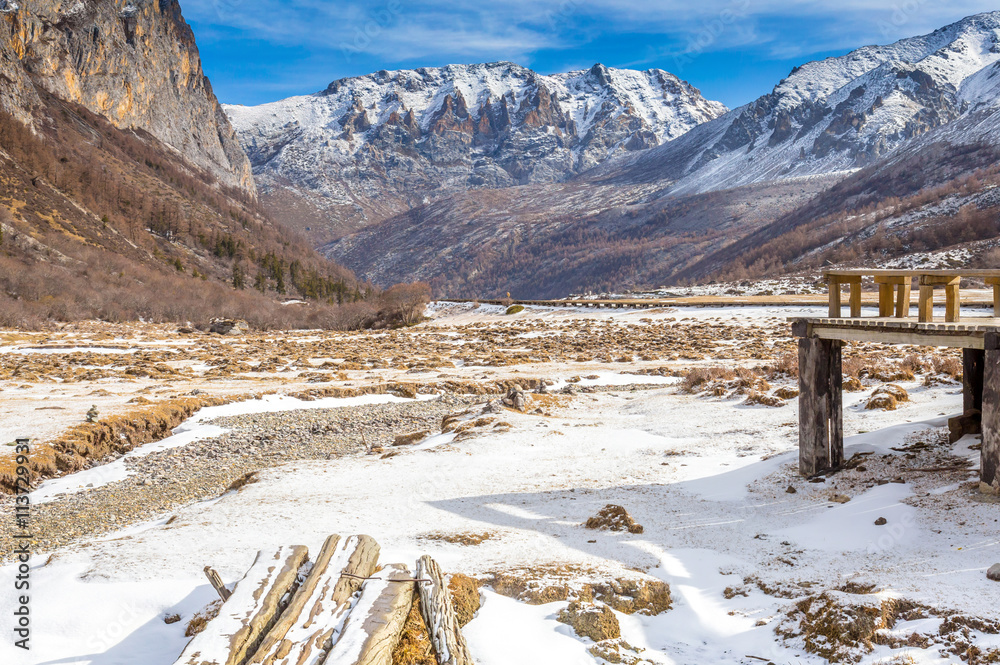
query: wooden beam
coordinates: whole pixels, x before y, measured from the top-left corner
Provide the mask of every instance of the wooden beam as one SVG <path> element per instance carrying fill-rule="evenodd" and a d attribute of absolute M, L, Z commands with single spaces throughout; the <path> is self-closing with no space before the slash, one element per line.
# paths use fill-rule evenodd
<path fill-rule="evenodd" d="M 981 465 L 980 479 L 982 484 L 986 489 L 1000 491 L 1000 431 L 1000 348 L 988 348 L 997 346 L 997 333 L 991 333 L 984 356 L 984 382 L 983 393 Z"/>
<path fill-rule="evenodd" d="M 799 342 L 799 449 L 800 471 L 803 475 L 809 476 L 840 466 L 843 461 L 842 398 L 841 341 L 816 338 L 801 338 Z"/>
<path fill-rule="evenodd" d="M 268 665 L 297 665 L 323 663 L 331 646 L 338 639 L 337 627 L 349 610 L 351 597 L 363 585 L 363 579 L 371 576 L 375 571 L 379 554 L 379 545 L 370 536 L 352 536 L 342 540 L 335 534 L 326 540 L 307 578 L 299 588 L 279 620 L 269 632 L 252 658 L 250 664 L 264 663 Z"/>
<path fill-rule="evenodd" d="M 292 589 L 297 580 L 299 571 L 308 556 L 308 549 L 302 546 L 280 547 L 274 554 L 259 552 L 254 563 L 229 598 L 222 606 L 217 616 L 209 622 L 204 631 L 196 635 L 186 646 L 174 665 L 242 665 L 255 651 L 261 639 L 277 621 L 284 607 L 282 601 Z"/>
<path fill-rule="evenodd" d="M 414 582 L 406 567 L 400 564 L 390 564 L 380 571 L 376 579 L 364 581 L 361 597 L 353 609 L 340 637 L 334 644 L 323 662 L 327 665 L 392 665 L 392 651 L 399 641 L 406 618 L 411 609 L 415 593 Z"/>
<path fill-rule="evenodd" d="M 943 286 L 956 285 L 960 284 L 961 276 L 953 273 L 941 274 L 937 274 L 921 273 L 918 277 L 918 282 L 920 285 L 937 286 Z"/>
<path fill-rule="evenodd" d="M 983 348 L 983 333 L 958 333 L 954 334 L 906 329 L 882 328 L 851 328 L 813 324 L 811 328 L 812 334 L 820 339 L 925 346 L 937 346 L 953 348 Z"/>
<path fill-rule="evenodd" d="M 457 616 L 453 607 L 450 593 L 441 570 L 437 563 L 427 554 L 418 559 L 417 572 L 418 579 L 429 579 L 431 582 L 421 582 L 418 588 L 421 604 L 421 609 L 439 665 L 474 665 L 472 657 L 460 628 Z"/>
<path fill-rule="evenodd" d="M 911 294 L 911 283 L 908 277 L 904 282 L 899 285 L 897 289 L 897 293 L 896 310 L 895 314 L 897 318 L 909 318 Z"/>

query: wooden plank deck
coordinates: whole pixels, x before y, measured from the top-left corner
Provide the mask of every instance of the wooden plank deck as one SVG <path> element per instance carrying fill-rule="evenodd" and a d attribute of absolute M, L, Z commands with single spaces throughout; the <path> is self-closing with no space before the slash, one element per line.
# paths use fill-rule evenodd
<path fill-rule="evenodd" d="M 843 318 L 817 317 L 813 318 L 791 317 L 793 334 L 798 337 L 811 337 L 849 341 L 980 349 L 984 349 L 984 338 L 986 334 L 1000 330 L 1000 317 L 974 317 L 955 322 L 925 322 L 913 317 L 903 318 Z"/>

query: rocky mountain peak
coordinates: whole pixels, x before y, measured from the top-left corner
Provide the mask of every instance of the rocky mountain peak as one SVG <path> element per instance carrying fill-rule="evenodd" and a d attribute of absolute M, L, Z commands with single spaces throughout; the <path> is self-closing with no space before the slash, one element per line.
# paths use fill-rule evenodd
<path fill-rule="evenodd" d="M 778 179 L 848 171 L 873 163 L 913 138 L 948 124 L 979 107 L 996 103 L 987 74 L 1000 59 L 1000 11 L 972 16 L 930 33 L 882 46 L 865 46 L 846 55 L 812 62 L 797 67 L 766 95 L 701 126 L 675 142 L 598 167 L 588 177 L 596 179 L 612 178 L 620 181 L 675 180 L 674 193 L 698 192 Z"/>
<path fill-rule="evenodd" d="M 546 76 L 509 61 L 380 72 L 337 80 L 318 93 L 254 107 L 234 106 L 225 107 L 253 164 L 258 180 L 271 197 L 292 194 L 317 209 L 316 223 L 329 216 L 352 217 L 359 226 L 430 198 L 458 191 L 564 180 L 612 157 L 664 143 L 725 112 L 723 105 L 704 99 L 698 90 L 661 70 L 635 71 L 595 65 L 592 69 Z"/>

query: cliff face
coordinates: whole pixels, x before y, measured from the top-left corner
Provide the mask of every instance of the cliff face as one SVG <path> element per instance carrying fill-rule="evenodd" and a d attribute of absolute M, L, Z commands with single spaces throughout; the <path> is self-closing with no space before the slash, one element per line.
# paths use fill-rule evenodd
<path fill-rule="evenodd" d="M 177 0 L 33 0 L 29 2 L 0 0 L 0 100 L 5 110 L 29 125 L 38 102 L 36 85 L 65 100 L 76 103 L 104 117 L 118 128 L 144 131 L 178 152 L 187 162 L 212 174 L 223 184 L 256 194 L 250 165 L 203 72 L 193 34 L 183 18 Z"/>

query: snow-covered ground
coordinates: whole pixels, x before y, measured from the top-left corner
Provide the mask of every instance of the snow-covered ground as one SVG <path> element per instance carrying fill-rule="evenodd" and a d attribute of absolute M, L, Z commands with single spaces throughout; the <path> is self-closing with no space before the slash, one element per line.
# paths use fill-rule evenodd
<path fill-rule="evenodd" d="M 368 533 L 382 544 L 382 561 L 412 564 L 421 553 L 431 553 L 447 571 L 475 574 L 564 563 L 620 575 L 630 569 L 644 571 L 671 584 L 675 607 L 656 617 L 618 615 L 625 639 L 653 663 L 750 663 L 749 655 L 782 663 L 824 663 L 794 643 L 776 639 L 774 629 L 789 601 L 753 589 L 727 600 L 722 592 L 752 574 L 776 583 L 814 583 L 825 589 L 850 581 L 875 583 L 880 590 L 936 606 L 958 608 L 982 616 L 997 615 L 994 594 L 969 592 L 987 583 L 983 571 L 999 557 L 994 504 L 972 504 L 959 516 L 903 500 L 928 493 L 932 479 L 853 490 L 836 475 L 826 484 L 807 483 L 796 474 L 796 407 L 767 408 L 687 395 L 665 388 L 637 393 L 582 394 L 551 418 L 508 413 L 512 430 L 406 452 L 388 459 L 366 456 L 327 462 L 298 462 L 263 473 L 260 481 L 214 500 L 187 506 L 158 520 L 32 562 L 33 648 L 29 656 L 2 645 L 4 663 L 170 664 L 181 653 L 186 622 L 212 600 L 214 593 L 200 572 L 206 564 L 218 569 L 227 583 L 239 579 L 259 550 L 300 542 L 315 552 L 328 533 Z M 477 663 L 493 665 L 539 662 L 593 664 L 588 642 L 554 619 L 566 602 L 532 607 L 485 590 L 485 604 L 465 631 Z M 908 436 L 942 426 L 945 416 L 961 409 L 961 395 L 954 385 L 928 388 L 907 384 L 913 400 L 894 412 L 864 411 L 860 394 L 845 403 L 847 451 L 895 455 Z M 646 529 L 641 535 L 588 531 L 580 525 L 607 503 L 623 504 Z M 479 546 L 464 546 L 421 537 L 470 532 L 492 534 Z M 0 587 L 11 588 L 16 569 L 0 568 Z M 833 489 L 853 496 L 842 506 L 827 500 Z M 13 612 L 12 594 L 2 594 L 0 617 Z M 863 661 L 871 664 L 891 654 L 882 646 Z M 228 413 L 262 408 L 258 405 L 223 407 Z M 938 497 L 961 491 L 954 486 L 935 488 Z M 168 626 L 162 618 L 176 612 L 183 620 Z M 878 516 L 889 520 L 885 528 L 873 525 Z M 968 440 L 955 445 L 968 456 Z"/>
<path fill-rule="evenodd" d="M 546 376 L 554 392 L 572 380 L 580 391 L 546 407 L 547 414 L 503 412 L 510 429 L 484 427 L 471 435 L 435 434 L 393 456 L 363 455 L 318 461 L 294 461 L 258 473 L 259 481 L 206 501 L 185 505 L 151 521 L 52 552 L 36 552 L 31 561 L 32 651 L 25 653 L 0 640 L 0 664 L 170 665 L 186 645 L 185 626 L 216 597 L 201 570 L 209 564 L 231 585 L 248 569 L 258 550 L 303 543 L 315 553 L 327 535 L 368 533 L 382 545 L 381 562 L 413 564 L 422 553 L 434 556 L 445 570 L 487 579 L 493 573 L 539 574 L 561 566 L 585 578 L 644 574 L 670 583 L 674 607 L 658 616 L 617 614 L 623 638 L 651 663 L 822 663 L 826 660 L 806 651 L 800 638 L 781 638 L 776 632 L 801 596 L 852 585 L 872 585 L 879 599 L 897 598 L 996 621 L 1000 616 L 985 570 L 1000 559 L 999 504 L 983 500 L 974 488 L 979 454 L 971 436 L 952 445 L 940 443 L 946 420 L 962 409 L 961 387 L 957 383 L 903 382 L 910 399 L 893 412 L 865 410 L 869 389 L 845 395 L 846 455 L 867 454 L 865 465 L 812 484 L 797 474 L 797 407 L 794 398 L 777 408 L 745 405 L 742 399 L 683 394 L 672 376 L 629 374 L 630 365 L 540 363 L 516 366 L 509 371 Z M 633 311 L 535 307 L 511 317 L 498 308 L 439 303 L 431 309 L 432 320 L 413 335 L 462 339 L 474 327 L 529 320 L 547 325 L 518 328 L 526 342 L 541 336 L 578 334 L 579 322 L 625 327 L 638 336 L 645 325 L 740 325 L 771 332 L 788 317 L 821 314 L 823 307 L 691 307 Z M 528 605 L 483 587 L 484 604 L 464 632 L 479 665 L 599 664 L 589 650 L 594 644 L 555 619 L 567 602 Z M 200 411 L 165 439 L 127 453 L 132 458 L 219 435 L 215 418 L 267 412 L 352 406 L 404 399 L 386 395 L 308 401 L 270 395 Z M 44 483 L 34 495 L 35 503 L 70 502 L 89 485 L 113 485 L 128 473 L 123 459 Z M 878 647 L 857 654 L 864 665 L 892 662 L 961 662 L 958 656 L 927 649 Z M 622 505 L 645 527 L 641 534 L 586 530 L 581 524 L 607 504 Z M 968 470 L 904 470 L 917 441 L 956 462 L 973 461 Z M 891 634 L 937 633 L 942 619 L 934 617 L 897 622 Z M 16 605 L 14 593 L 0 593 L 0 617 L 10 617 Z M 0 566 L 0 588 L 12 589 L 18 569 Z M 1000 647 L 997 635 L 972 635 L 980 648 Z M 461 534 L 489 534 L 479 545 L 461 544 Z M 484 368 L 460 367 L 452 371 L 481 374 Z M 720 362 L 707 358 L 687 363 L 692 366 Z"/>

